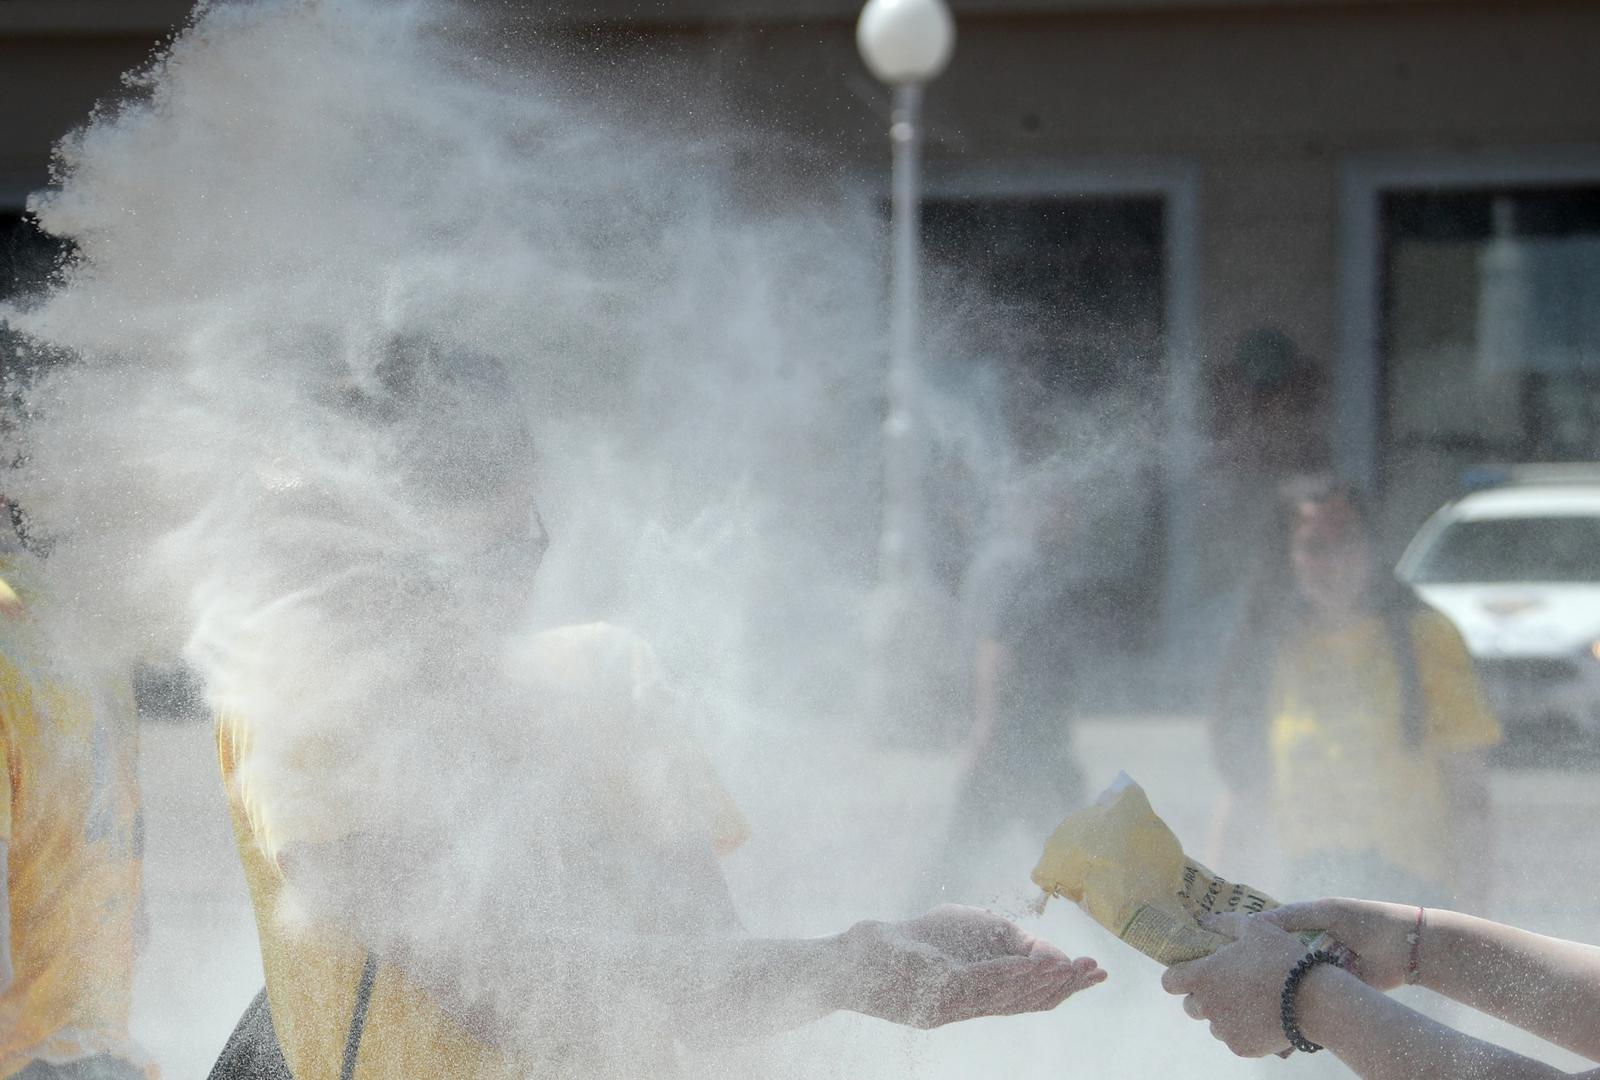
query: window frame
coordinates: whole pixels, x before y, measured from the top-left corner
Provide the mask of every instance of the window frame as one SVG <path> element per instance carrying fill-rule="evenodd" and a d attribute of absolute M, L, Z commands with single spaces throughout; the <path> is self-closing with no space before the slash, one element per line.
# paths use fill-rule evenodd
<path fill-rule="evenodd" d="M 1397 152 L 1351 155 L 1341 166 L 1338 211 L 1338 254 L 1339 354 L 1332 380 L 1331 437 L 1334 468 L 1367 491 L 1379 491 L 1383 431 L 1384 383 L 1383 329 L 1384 243 L 1381 204 L 1384 195 L 1412 191 L 1445 191 L 1505 187 L 1554 187 L 1600 185 L 1600 145 L 1525 147 L 1502 146 L 1472 151 Z"/>

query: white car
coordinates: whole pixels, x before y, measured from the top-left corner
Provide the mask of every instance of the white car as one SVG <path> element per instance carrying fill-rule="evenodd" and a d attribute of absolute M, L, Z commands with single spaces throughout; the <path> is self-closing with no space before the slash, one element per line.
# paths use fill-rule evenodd
<path fill-rule="evenodd" d="M 1542 470 L 1529 468 L 1508 471 L 1505 483 L 1464 495 L 1433 514 L 1410 543 L 1397 567 L 1398 576 L 1456 624 L 1475 659 L 1490 702 L 1497 709 L 1510 741 L 1539 731 L 1600 737 L 1600 474 L 1557 468 Z"/>

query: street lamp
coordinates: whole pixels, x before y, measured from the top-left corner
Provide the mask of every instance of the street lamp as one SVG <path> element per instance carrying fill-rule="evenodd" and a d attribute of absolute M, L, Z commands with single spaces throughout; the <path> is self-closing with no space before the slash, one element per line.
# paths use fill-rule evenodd
<path fill-rule="evenodd" d="M 893 89 L 893 104 L 890 129 L 892 151 L 891 222 L 891 329 L 885 428 L 884 518 L 880 540 L 881 575 L 890 590 L 900 589 L 923 570 L 916 540 L 921 530 L 915 399 L 916 395 L 920 261 L 918 156 L 920 139 L 919 125 L 923 86 L 942 71 L 954 50 L 955 31 L 953 19 L 943 0 L 868 0 L 859 17 L 856 36 L 860 54 L 874 75 Z"/>
<path fill-rule="evenodd" d="M 941 666 L 930 661 L 945 654 L 943 624 L 927 574 L 920 480 L 917 413 L 917 369 L 920 260 L 918 159 L 920 111 L 923 85 L 941 72 L 953 51 L 955 25 L 943 0 L 867 0 L 857 23 L 857 42 L 866 66 L 894 92 L 890 134 L 892 153 L 891 216 L 890 352 L 886 383 L 883 496 L 878 583 L 869 621 L 869 637 L 875 660 L 869 688 L 879 720 L 904 735 L 929 735 L 926 725 L 948 708 L 955 695 L 941 692 L 933 676 Z"/>

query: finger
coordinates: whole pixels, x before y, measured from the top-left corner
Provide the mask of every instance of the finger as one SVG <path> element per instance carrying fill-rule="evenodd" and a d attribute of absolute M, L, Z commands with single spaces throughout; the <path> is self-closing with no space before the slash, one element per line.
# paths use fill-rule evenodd
<path fill-rule="evenodd" d="M 1059 987 L 1076 977 L 1071 961 L 1039 960 L 1023 957 L 1003 957 L 958 966 L 951 971 L 949 989 L 952 995 L 981 1000 L 988 998 L 999 999 L 1009 996 L 1025 996 Z"/>
<path fill-rule="evenodd" d="M 1188 994 L 1198 980 L 1201 970 L 1198 966 L 1204 963 L 1204 959 L 1177 963 L 1168 968 L 1161 978 L 1161 986 L 1168 994 Z"/>
<path fill-rule="evenodd" d="M 1042 970 L 1058 970 L 1064 973 L 1069 971 L 1078 974 L 1099 970 L 1099 964 L 1091 957 L 1073 958 L 1062 953 L 1053 955 L 1040 955 L 1020 958 L 1039 965 Z"/>
<path fill-rule="evenodd" d="M 1317 901 L 1292 903 L 1263 913 L 1260 917 L 1283 930 L 1288 931 L 1321 930 L 1329 928 L 1332 914 L 1330 901 Z"/>
<path fill-rule="evenodd" d="M 1104 981 L 1107 977 L 1104 971 L 1097 968 L 1092 971 L 1076 977 L 1058 989 L 1032 1000 L 1027 1011 L 1042 1012 L 1053 1010 L 1067 999 L 1075 994 L 1093 987 Z"/>
<path fill-rule="evenodd" d="M 1109 974 L 1090 958 L 1082 958 L 1069 962 L 1066 978 L 1062 985 L 1051 990 L 1050 994 L 1055 995 L 1055 1004 L 1080 990 L 1095 986 L 1107 980 Z"/>
<path fill-rule="evenodd" d="M 1219 1031 L 1214 1021 L 1211 1026 L 1213 1037 L 1223 1042 L 1234 1055 L 1243 1058 L 1259 1058 L 1275 1053 L 1280 1057 L 1289 1057 L 1287 1052 L 1261 1049 L 1252 1044 L 1237 1038 L 1231 1038 Z"/>
<path fill-rule="evenodd" d="M 1034 938 L 1028 938 L 1025 953 L 1029 958 L 1060 960 L 1065 961 L 1071 959 L 1065 952 L 1051 943 L 1042 939 Z"/>
<path fill-rule="evenodd" d="M 1072 962 L 1069 984 L 1072 991 L 1089 987 L 1105 981 L 1108 977 L 1108 973 L 1099 967 L 1095 961 L 1089 958 L 1082 958 Z"/>
<path fill-rule="evenodd" d="M 963 1002 L 950 1003 L 938 1024 L 957 1022 L 981 1017 L 1000 1016 L 1010 1016 L 1049 1011 L 1058 1005 L 1074 992 L 1074 987 L 1045 994 L 1020 995 L 981 1003 Z"/>
<path fill-rule="evenodd" d="M 971 964 L 953 974 L 930 1011 L 927 1026 L 932 1027 L 981 1016 L 1010 1015 L 1052 1007 L 1076 990 L 1078 977 L 1074 965 L 1049 962 L 1038 964 L 1020 957 Z"/>
<path fill-rule="evenodd" d="M 986 910 L 956 905 L 944 905 L 940 909 L 951 921 L 952 929 L 957 928 L 957 939 L 981 955 L 998 957 L 1011 955 L 1022 956 L 1029 955 L 1037 939 L 1009 920 Z M 1054 948 L 1046 943 L 1047 949 Z"/>
<path fill-rule="evenodd" d="M 1086 987 L 1075 977 L 1058 986 L 1019 998 L 1015 1011 L 1019 1013 L 1032 1012 L 1043 1012 L 1052 1010 L 1074 994 Z"/>
<path fill-rule="evenodd" d="M 1205 1020 L 1206 1016 L 1200 1000 L 1193 993 L 1184 997 L 1182 1001 L 1183 1011 L 1191 1018 L 1197 1020 Z"/>
<path fill-rule="evenodd" d="M 1203 923 L 1207 928 L 1235 939 L 1241 938 L 1248 930 L 1250 917 L 1238 912 L 1222 912 L 1212 914 L 1203 919 Z"/>
<path fill-rule="evenodd" d="M 1055 1007 L 1067 998 L 1078 992 L 1089 989 L 1106 981 L 1109 976 L 1107 972 L 1099 967 L 1095 961 L 1089 958 L 1082 958 L 1071 962 L 1068 968 L 1069 976 L 1063 984 L 1043 996 L 1042 1008 L 1047 1010 Z"/>
<path fill-rule="evenodd" d="M 1066 969 L 1067 977 L 1060 985 L 1052 988 L 1041 996 L 1047 1001 L 1046 1007 L 1051 1008 L 1073 994 L 1104 982 L 1108 977 L 1108 973 L 1102 969 L 1091 959 L 1084 958 L 1069 963 Z"/>

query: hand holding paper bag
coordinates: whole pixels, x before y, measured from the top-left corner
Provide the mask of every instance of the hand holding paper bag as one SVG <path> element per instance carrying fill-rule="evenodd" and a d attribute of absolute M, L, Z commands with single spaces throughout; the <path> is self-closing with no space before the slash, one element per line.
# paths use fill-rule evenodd
<path fill-rule="evenodd" d="M 1072 900 L 1101 925 L 1138 950 L 1167 966 L 1208 955 L 1232 939 L 1201 925 L 1203 917 L 1222 912 L 1253 914 L 1279 906 L 1274 900 L 1250 886 L 1228 882 L 1185 854 L 1177 838 L 1152 808 L 1143 789 L 1125 774 L 1121 774 L 1091 806 L 1069 816 L 1051 835 L 1031 878 L 1048 894 Z M 1309 945 L 1326 936 L 1321 930 L 1303 935 Z"/>

